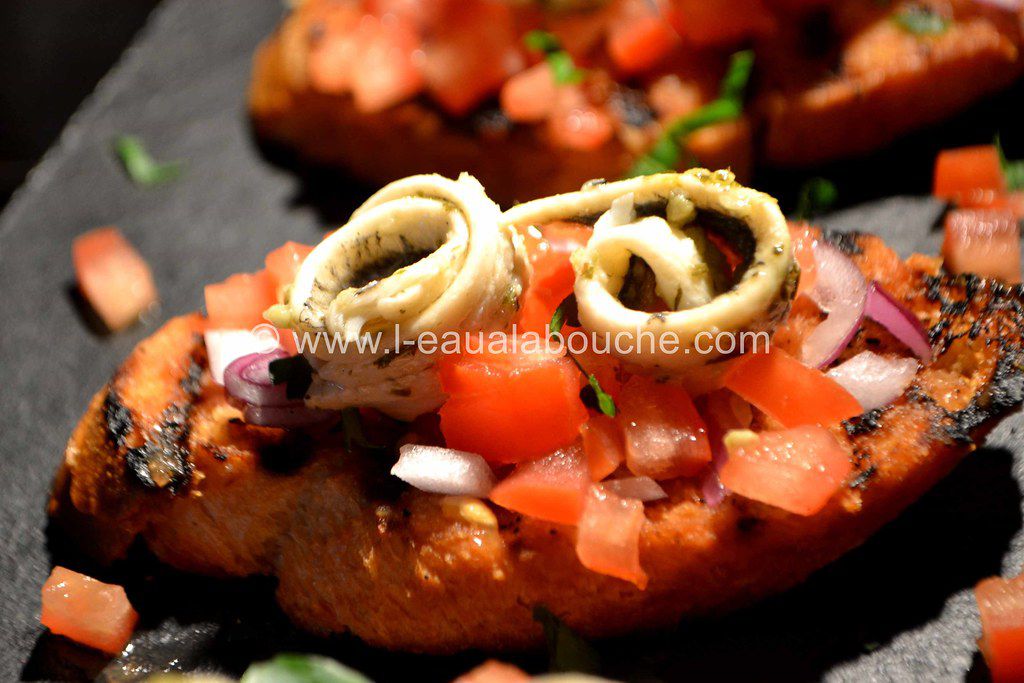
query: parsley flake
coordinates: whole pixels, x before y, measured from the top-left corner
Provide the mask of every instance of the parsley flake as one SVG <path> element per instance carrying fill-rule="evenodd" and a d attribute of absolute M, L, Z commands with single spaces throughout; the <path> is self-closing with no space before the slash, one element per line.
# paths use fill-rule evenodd
<path fill-rule="evenodd" d="M 156 162 L 148 152 L 140 139 L 130 135 L 121 135 L 114 140 L 114 148 L 122 163 L 128 176 L 136 185 L 148 187 L 168 182 L 175 179 L 180 175 L 183 165 L 179 162 L 162 163 Z"/>
<path fill-rule="evenodd" d="M 540 30 L 533 30 L 526 34 L 523 40 L 525 45 L 531 50 L 543 53 L 552 73 L 555 83 L 561 85 L 580 83 L 586 77 L 586 72 L 576 67 L 571 55 L 565 51 L 557 37 L 548 32 Z"/>
<path fill-rule="evenodd" d="M 932 36 L 942 34 L 950 27 L 951 21 L 927 7 L 921 6 L 913 6 L 894 15 L 893 20 L 900 28 L 909 33 L 919 36 Z"/>
<path fill-rule="evenodd" d="M 839 196 L 835 185 L 827 179 L 819 177 L 815 177 L 804 182 L 800 189 L 797 202 L 796 215 L 799 219 L 807 219 L 828 211 L 834 204 Z"/>

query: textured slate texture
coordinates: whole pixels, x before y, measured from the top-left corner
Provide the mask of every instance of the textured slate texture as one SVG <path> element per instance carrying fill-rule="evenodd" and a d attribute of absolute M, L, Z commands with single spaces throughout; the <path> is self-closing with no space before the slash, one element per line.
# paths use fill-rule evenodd
<path fill-rule="evenodd" d="M 480 660 L 480 654 L 441 659 L 396 655 L 369 650 L 353 640 L 316 641 L 295 632 L 274 607 L 270 581 L 221 582 L 184 576 L 157 566 L 143 554 L 105 571 L 67 550 L 65 540 L 48 534 L 43 502 L 66 439 L 90 397 L 132 347 L 167 317 L 196 308 L 203 284 L 237 271 L 256 268 L 267 250 L 287 239 L 313 240 L 367 193 L 337 176 L 271 163 L 251 139 L 242 106 L 252 50 L 282 14 L 280 0 L 171 0 L 158 9 L 146 31 L 82 109 L 0 218 L 0 284 L 3 331 L 0 335 L 0 606 L 0 679 L 128 679 L 162 667 L 243 670 L 249 661 L 285 649 L 325 651 L 383 680 L 446 680 Z M 790 593 L 724 619 L 683 624 L 676 632 L 601 643 L 606 675 L 637 680 L 777 679 L 782 680 L 957 680 L 984 675 L 975 651 L 976 615 L 970 589 L 983 576 L 1019 570 L 1022 557 L 1019 438 L 1020 419 L 1016 415 L 996 428 L 988 447 L 972 456 L 953 476 L 865 546 Z M 118 224 L 151 263 L 165 304 L 157 318 L 114 338 L 90 333 L 74 303 L 69 250 L 71 239 L 82 230 L 108 223 Z M 124 583 L 145 617 L 133 651 L 125 661 L 111 663 L 43 632 L 38 625 L 39 588 L 54 561 Z M 905 191 L 924 192 L 937 141 L 978 141 L 994 131 L 995 112 L 1013 112 L 1005 98 L 984 105 L 951 125 L 902 143 L 885 157 L 842 164 L 823 171 L 838 178 L 846 198 L 861 200 Z M 936 248 L 938 236 L 931 228 L 942 209 L 930 200 L 899 197 L 839 212 L 828 220 L 832 227 L 878 231 L 904 251 Z M 179 182 L 150 190 L 135 188 L 124 178 L 110 152 L 110 138 L 125 131 L 141 135 L 158 159 L 185 159 L 188 170 Z M 759 182 L 791 199 L 801 174 L 766 173 Z M 534 671 L 544 667 L 543 654 L 515 658 Z"/>

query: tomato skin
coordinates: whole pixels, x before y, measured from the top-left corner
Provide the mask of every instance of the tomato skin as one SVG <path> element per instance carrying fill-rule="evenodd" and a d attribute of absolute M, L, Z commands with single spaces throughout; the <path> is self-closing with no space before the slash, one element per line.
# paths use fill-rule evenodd
<path fill-rule="evenodd" d="M 1010 283 L 1021 282 L 1020 235 L 1019 221 L 1012 212 L 980 209 L 961 209 L 948 212 L 945 221 L 945 231 L 942 252 L 946 269 L 955 274 L 972 273 L 985 277 L 995 277 Z"/>
<path fill-rule="evenodd" d="M 998 151 L 994 145 L 980 145 L 940 151 L 935 163 L 933 195 L 939 198 L 954 202 L 968 202 L 987 193 L 1001 194 L 1006 191 L 1006 184 Z"/>
<path fill-rule="evenodd" d="M 89 231 L 75 238 L 72 245 L 72 259 L 80 291 L 110 331 L 119 331 L 136 321 L 140 315 L 157 302 L 157 291 L 148 265 L 116 227 L 110 226 Z"/>
<path fill-rule="evenodd" d="M 590 483 L 586 460 L 579 444 L 572 444 L 540 459 L 519 464 L 513 473 L 497 484 L 491 492 L 490 499 L 497 505 L 533 518 L 565 525 L 577 525 L 583 509 L 585 495 Z"/>
<path fill-rule="evenodd" d="M 293 282 L 303 261 L 313 250 L 312 246 L 301 244 L 290 240 L 280 247 L 270 252 L 265 260 L 266 269 L 274 283 L 276 290 Z"/>
<path fill-rule="evenodd" d="M 541 62 L 517 74 L 504 83 L 500 95 L 500 106 L 510 120 L 522 123 L 535 123 L 545 120 L 552 112 L 557 93 L 557 89 L 551 69 L 547 62 Z"/>
<path fill-rule="evenodd" d="M 113 655 L 121 653 L 129 641 L 139 616 L 132 607 L 122 587 L 105 583 L 57 565 L 42 588 L 42 604 L 41 623 L 53 633 L 65 636 L 74 641 Z"/>
<path fill-rule="evenodd" d="M 621 429 L 614 419 L 603 414 L 595 414 L 581 427 L 582 442 L 591 479 L 596 482 L 604 479 L 616 471 L 625 458 L 625 448 Z"/>
<path fill-rule="evenodd" d="M 768 353 L 748 354 L 736 360 L 726 373 L 723 385 L 788 428 L 814 424 L 830 426 L 861 414 L 863 410 L 855 398 L 838 384 L 819 370 L 808 367 L 778 348 L 772 347 Z"/>
<path fill-rule="evenodd" d="M 1024 576 L 1009 579 L 992 577 L 979 582 L 974 590 L 978 605 L 982 630 L 979 646 L 995 683 L 1024 681 Z"/>
<path fill-rule="evenodd" d="M 645 376 L 635 375 L 627 381 L 617 402 L 618 412 L 616 417 L 625 435 L 627 467 L 634 475 L 662 479 L 684 476 L 694 476 L 711 461 L 711 450 L 705 425 L 686 391 L 677 385 L 657 382 Z"/>
<path fill-rule="evenodd" d="M 537 459 L 571 443 L 577 438 L 580 427 L 588 418 L 588 413 L 579 396 L 580 373 L 568 358 L 552 353 L 541 353 L 530 356 L 509 354 L 446 356 L 439 360 L 442 389 L 450 396 L 440 410 L 441 426 L 448 447 L 477 453 L 492 462 L 511 463 Z"/>
<path fill-rule="evenodd" d="M 816 514 L 840 488 L 853 470 L 849 452 L 823 427 L 812 425 L 779 431 L 761 432 L 748 444 L 733 447 L 727 437 L 728 458 L 719 471 L 720 480 L 726 488 L 742 496 L 797 514 L 806 516 Z"/>
<path fill-rule="evenodd" d="M 263 312 L 276 302 L 276 289 L 274 281 L 266 269 L 253 273 L 234 274 L 221 283 L 208 285 L 204 288 L 205 300 L 210 327 L 217 329 L 250 329 L 265 322 Z"/>
<path fill-rule="evenodd" d="M 607 490 L 598 483 L 590 487 L 587 493 L 577 532 L 576 554 L 582 565 L 592 571 L 622 579 L 631 583 L 641 590 L 646 589 L 648 578 L 640 563 L 640 535 L 645 519 L 643 503 L 638 500 L 623 498 Z"/>
<path fill-rule="evenodd" d="M 574 292 L 575 274 L 570 259 L 572 252 L 586 245 L 593 231 L 590 227 L 575 223 L 557 221 L 543 226 L 543 240 L 533 240 L 529 242 L 528 252 L 533 271 L 528 288 L 521 300 L 521 311 L 517 321 L 518 329 L 544 334 L 556 309 L 566 297 Z"/>
<path fill-rule="evenodd" d="M 816 240 L 811 232 L 810 227 L 805 224 L 791 223 L 790 227 L 792 250 L 800 269 L 800 276 L 796 296 L 809 293 L 813 288 L 817 275 L 817 267 L 813 252 L 813 245 Z"/>

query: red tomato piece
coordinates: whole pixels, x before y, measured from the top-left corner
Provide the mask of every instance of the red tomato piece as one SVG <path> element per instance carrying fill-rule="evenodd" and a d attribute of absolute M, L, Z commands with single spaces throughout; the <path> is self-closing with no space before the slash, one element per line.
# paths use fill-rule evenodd
<path fill-rule="evenodd" d="M 303 261 L 314 248 L 310 246 L 290 241 L 269 253 L 265 260 L 266 269 L 274 283 L 276 289 L 292 283 Z"/>
<path fill-rule="evenodd" d="M 132 607 L 122 587 L 105 583 L 57 565 L 42 588 L 42 604 L 41 623 L 55 634 L 64 636 L 74 641 L 110 654 L 118 654 L 123 651 L 130 639 L 139 616 Z"/>
<path fill-rule="evenodd" d="M 647 587 L 648 577 L 640 564 L 640 535 L 645 519 L 643 503 L 638 500 L 623 498 L 607 490 L 599 484 L 593 484 L 587 494 L 577 532 L 576 553 L 582 565 L 592 571 L 622 579 L 635 585 L 642 590 Z"/>
<path fill-rule="evenodd" d="M 816 263 L 813 251 L 814 238 L 807 224 L 797 224 L 791 223 L 790 227 L 792 250 L 800 269 L 800 277 L 796 295 L 807 294 L 813 287 L 816 280 Z"/>
<path fill-rule="evenodd" d="M 979 610 L 982 630 L 979 646 L 995 683 L 1024 681 L 1024 575 L 1010 579 L 994 577 L 983 580 L 974 588 Z"/>
<path fill-rule="evenodd" d="M 548 133 L 553 143 L 560 147 L 582 151 L 592 151 L 599 148 L 611 139 L 614 134 L 614 125 L 612 119 L 604 109 L 589 103 L 578 86 L 565 85 L 560 88 L 554 109 L 548 121 Z"/>
<path fill-rule="evenodd" d="M 685 41 L 699 47 L 733 45 L 772 31 L 776 25 L 772 15 L 760 0 L 671 0 L 674 9 L 668 13 L 669 20 Z"/>
<path fill-rule="evenodd" d="M 365 15 L 360 8 L 353 4 L 334 3 L 322 6 L 327 15 L 321 18 L 319 37 L 311 41 L 307 68 L 311 86 L 318 91 L 330 94 L 343 94 L 351 89 L 354 70 L 359 50 L 359 29 L 360 19 Z"/>
<path fill-rule="evenodd" d="M 494 660 L 489 660 L 458 677 L 453 683 L 528 683 L 532 678 L 515 666 Z"/>
<path fill-rule="evenodd" d="M 513 473 L 496 485 L 490 495 L 490 499 L 497 505 L 533 518 L 566 525 L 576 525 L 583 509 L 585 495 L 590 483 L 586 460 L 579 444 L 572 444 L 538 460 L 519 464 Z"/>
<path fill-rule="evenodd" d="M 823 427 L 814 425 L 773 432 L 732 432 L 726 435 L 727 459 L 720 468 L 719 477 L 725 487 L 742 496 L 800 515 L 812 515 L 821 510 L 832 496 L 838 491 L 853 470 L 849 452 Z"/>
<path fill-rule="evenodd" d="M 575 223 L 557 221 L 544 226 L 542 232 L 544 240 L 532 240 L 529 256 L 533 270 L 529 286 L 521 302 L 522 309 L 517 323 L 520 330 L 543 333 L 548 326 L 555 310 L 574 290 L 575 274 L 570 259 L 572 253 L 586 244 L 593 232 L 590 227 Z"/>
<path fill-rule="evenodd" d="M 946 269 L 953 273 L 972 273 L 985 277 L 998 278 L 1007 282 L 1016 283 L 1021 281 L 1020 230 L 1018 218 L 1008 211 L 968 209 L 951 211 L 946 215 L 944 240 L 942 251 Z"/>
<path fill-rule="evenodd" d="M 463 116 L 487 97 L 497 92 L 508 78 L 522 69 L 525 63 L 520 47 L 520 36 L 514 24 L 512 12 L 507 3 L 501 0 L 465 0 L 450 4 L 442 16 L 428 31 L 429 39 L 425 47 L 426 57 L 424 72 L 428 91 L 441 106 L 454 116 Z"/>
<path fill-rule="evenodd" d="M 116 227 L 106 227 L 93 230 L 77 237 L 72 244 L 72 259 L 79 288 L 84 297 L 111 331 L 119 331 L 137 320 L 139 316 L 157 302 L 157 293 L 149 266 Z"/>
<path fill-rule="evenodd" d="M 1010 211 L 1019 220 L 1024 219 L 1024 192 L 1010 192 L 999 194 L 992 192 L 986 192 L 981 195 L 975 195 L 968 199 L 960 202 L 960 206 L 964 208 L 972 208 Z"/>
<path fill-rule="evenodd" d="M 1001 194 L 1007 189 L 998 151 L 994 145 L 980 145 L 941 151 L 936 160 L 933 192 L 934 196 L 954 202 L 969 202 L 988 193 Z"/>
<path fill-rule="evenodd" d="M 365 113 L 380 111 L 412 97 L 423 89 L 424 79 L 419 62 L 420 39 L 415 27 L 408 21 L 391 14 L 379 20 L 371 16 L 365 16 L 360 20 L 356 62 L 352 71 L 352 87 L 356 108 Z"/>
<path fill-rule="evenodd" d="M 863 410 L 857 400 L 841 386 L 818 369 L 808 367 L 774 346 L 768 353 L 750 354 L 737 359 L 727 372 L 723 385 L 788 428 L 814 424 L 829 426 L 861 414 Z"/>
<path fill-rule="evenodd" d="M 222 283 L 207 285 L 204 289 L 207 314 L 211 328 L 248 329 L 264 323 L 263 312 L 276 302 L 276 289 L 274 281 L 266 269 L 253 273 L 245 273 L 232 275 Z"/>
<path fill-rule="evenodd" d="M 711 451 L 705 425 L 686 391 L 677 385 L 657 382 L 647 377 L 636 375 L 627 381 L 617 402 L 618 413 L 617 418 L 625 434 L 627 466 L 634 475 L 660 479 L 696 475 L 711 459 Z"/>
<path fill-rule="evenodd" d="M 617 470 L 625 458 L 625 450 L 622 431 L 614 419 L 603 414 L 595 414 L 581 428 L 582 441 L 591 479 L 596 482 L 604 479 Z"/>
<path fill-rule="evenodd" d="M 500 104 L 503 111 L 513 122 L 534 123 L 545 120 L 552 112 L 557 93 L 557 87 L 549 64 L 545 61 L 517 74 L 504 83 L 500 95 Z"/>
<path fill-rule="evenodd" d="M 493 462 L 519 462 L 539 458 L 577 440 L 580 427 L 588 418 L 588 413 L 580 398 L 580 372 L 569 359 L 554 353 L 542 352 L 537 354 L 468 354 L 442 357 L 439 361 L 442 387 L 449 397 L 440 410 L 442 432 L 449 447 L 476 453 Z"/>
<path fill-rule="evenodd" d="M 676 46 L 680 43 L 680 37 L 676 31 L 649 0 L 627 0 L 619 3 L 616 15 L 610 23 L 607 41 L 607 50 L 619 71 L 628 75 L 639 73 L 648 70 L 660 61 Z"/>

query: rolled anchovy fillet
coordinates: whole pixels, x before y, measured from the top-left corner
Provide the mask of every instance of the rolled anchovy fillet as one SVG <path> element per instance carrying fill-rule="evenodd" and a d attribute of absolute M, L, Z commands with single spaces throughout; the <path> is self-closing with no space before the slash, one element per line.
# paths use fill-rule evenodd
<path fill-rule="evenodd" d="M 529 272 L 521 236 L 500 223 L 500 211 L 475 178 L 464 173 L 456 182 L 437 175 L 412 176 L 385 186 L 353 213 L 348 223 L 322 242 L 303 262 L 284 304 L 268 311 L 267 316 L 305 336 L 301 349 L 316 371 L 305 402 L 314 407 L 337 409 L 353 406 L 374 407 L 398 419 L 410 419 L 439 407 L 445 398 L 440 386 L 433 354 L 420 352 L 415 342 L 429 333 L 442 340 L 447 334 L 504 329 L 514 315 Z"/>
<path fill-rule="evenodd" d="M 731 172 L 694 169 L 681 173 L 659 174 L 610 183 L 592 182 L 579 191 L 520 204 L 505 213 L 503 220 L 514 227 L 540 226 L 553 221 L 573 221 L 595 226 L 592 238 L 571 257 L 576 274 L 574 290 L 581 324 L 592 337 L 597 351 L 607 350 L 638 366 L 669 371 L 709 363 L 725 354 L 739 352 L 741 342 L 752 343 L 753 338 L 742 333 L 771 332 L 788 311 L 799 273 L 792 255 L 787 223 L 774 198 L 736 183 Z M 714 244 L 725 242 L 741 260 L 730 278 L 723 253 Z M 720 333 L 730 333 L 737 347 L 732 351 Z"/>

